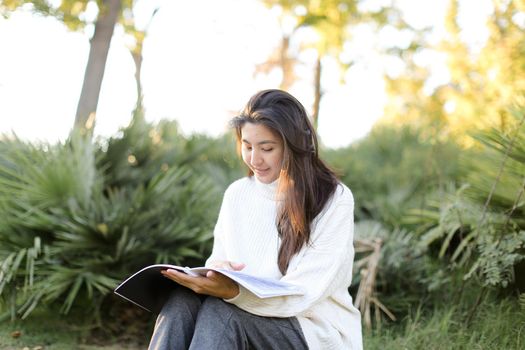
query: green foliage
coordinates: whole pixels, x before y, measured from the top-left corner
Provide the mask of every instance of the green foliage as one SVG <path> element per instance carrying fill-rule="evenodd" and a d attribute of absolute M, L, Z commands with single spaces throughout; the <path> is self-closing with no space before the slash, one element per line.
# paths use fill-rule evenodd
<path fill-rule="evenodd" d="M 458 163 L 459 147 L 450 141 L 440 141 L 427 135 L 424 131 L 408 127 L 397 128 L 384 126 L 375 128 L 366 138 L 346 148 L 335 150 L 325 150 L 325 157 L 330 165 L 341 174 L 341 178 L 353 191 L 356 203 L 356 219 L 361 220 L 371 219 L 381 222 L 389 228 L 400 227 L 405 212 L 411 208 L 423 206 L 430 191 L 444 187 L 449 183 L 457 181 L 461 176 L 461 170 Z"/>
<path fill-rule="evenodd" d="M 107 187 L 128 185 L 135 186 L 140 183 L 148 183 L 152 177 L 160 171 L 165 171 L 175 166 L 184 166 L 199 174 L 205 174 L 213 178 L 217 186 L 221 189 L 225 189 L 228 184 L 242 175 L 239 161 L 235 155 L 235 147 L 232 136 L 228 135 L 218 138 L 195 134 L 185 138 L 181 137 L 176 122 L 164 120 L 155 125 L 146 122 L 142 116 L 136 115 L 128 127 L 122 130 L 120 135 L 100 143 L 104 146 L 99 149 L 101 167 L 104 171 Z"/>
<path fill-rule="evenodd" d="M 102 303 L 122 279 L 139 268 L 155 262 L 188 263 L 200 263 L 210 250 L 212 228 L 218 211 L 221 188 L 213 183 L 209 173 L 197 173 L 198 165 L 192 165 L 188 158 L 174 158 L 168 167 L 157 166 L 159 162 L 149 161 L 149 155 L 161 153 L 140 132 L 126 140 L 132 142 L 137 141 L 135 150 L 147 150 L 145 154 L 137 153 L 145 171 L 129 168 L 130 177 L 124 175 L 128 162 L 127 146 L 120 152 L 112 152 L 113 168 L 108 166 L 110 161 L 107 154 L 84 138 L 74 135 L 64 144 L 35 146 L 16 140 L 5 140 L 0 143 L 0 291 L 4 307 L 4 313 L 25 317 L 41 302 L 62 304 L 61 312 L 68 313 L 74 305 L 98 312 Z M 178 136 L 181 150 L 188 149 L 182 137 Z M 125 142 L 111 141 L 123 146 Z M 133 133 L 124 131 L 125 136 Z M 176 139 L 173 132 L 172 141 Z"/>
<path fill-rule="evenodd" d="M 525 231 L 505 233 L 503 237 L 495 238 L 495 232 L 480 234 L 480 238 L 477 242 L 477 247 L 479 255 L 470 270 L 464 277 L 469 278 L 474 274 L 478 274 L 482 279 L 483 285 L 490 286 L 500 286 L 505 287 L 515 279 L 514 270 L 514 266 L 521 261 L 525 259 Z"/>
<path fill-rule="evenodd" d="M 92 2 L 100 5 L 98 1 L 86 0 L 63 0 L 58 3 L 51 4 L 50 1 L 42 0 L 4 0 L 0 6 L 0 12 L 5 18 L 12 12 L 25 5 L 34 12 L 41 15 L 54 17 L 61 21 L 71 30 L 78 30 L 83 28 L 87 24 L 85 20 L 85 15 L 88 3 Z"/>
<path fill-rule="evenodd" d="M 485 146 L 480 160 L 471 166 L 475 169 L 469 179 L 472 184 L 471 197 L 479 201 L 486 197 L 478 228 L 477 248 L 479 255 L 466 277 L 476 274 L 481 277 L 485 285 L 500 285 L 505 286 L 515 280 L 514 271 L 514 266 L 525 258 L 525 159 L 524 155 L 525 145 L 525 108 L 521 106 L 521 110 L 514 110 L 512 115 L 515 119 L 510 127 L 505 131 L 492 129 L 479 134 L 478 138 Z M 484 172 L 486 177 L 475 176 L 480 172 Z M 487 178 L 492 180 L 491 187 L 487 186 Z M 499 216 L 499 220 L 494 220 L 494 216 Z"/>
<path fill-rule="evenodd" d="M 346 29 L 357 14 L 357 0 L 331 0 L 319 2 L 306 1 L 302 0 L 264 0 L 263 3 L 270 7 L 279 7 L 283 9 L 285 13 L 296 18 L 296 26 L 293 30 L 301 28 L 311 28 L 319 35 L 315 44 L 320 56 L 331 54 L 335 56 L 341 51 L 348 33 Z M 301 11 L 297 10 L 300 7 Z"/>
<path fill-rule="evenodd" d="M 95 160 L 92 156 L 93 150 L 92 145 L 85 144 L 79 139 L 73 139 L 67 144 L 62 147 L 44 145 L 40 147 L 23 143 L 15 139 L 14 141 L 7 141 L 0 143 L 0 165 L 1 203 L 5 206 L 5 210 L 22 205 L 32 206 L 43 208 L 61 203 L 71 198 L 85 205 L 91 195 L 93 187 L 100 185 L 95 167 Z"/>
<path fill-rule="evenodd" d="M 525 91 L 525 73 L 523 24 L 520 19 L 525 13 L 525 9 L 521 0 L 507 1 L 494 3 L 494 10 L 484 18 L 480 18 L 477 23 L 487 29 L 487 37 L 475 43 L 462 34 L 463 28 L 474 25 L 461 23 L 461 0 L 449 0 L 444 22 L 446 32 L 438 46 L 433 40 L 434 36 L 411 30 L 413 41 L 408 48 L 402 47 L 388 50 L 398 54 L 404 65 L 404 71 L 386 78 L 388 92 L 390 96 L 382 122 L 393 125 L 404 124 L 432 126 L 435 122 L 440 123 L 442 135 L 455 138 L 460 144 L 473 145 L 468 133 L 473 130 L 481 130 L 493 127 L 506 131 L 512 119 L 508 107 L 514 103 L 517 98 L 522 98 Z M 442 85 L 434 87 L 435 70 L 427 63 L 423 56 L 442 57 L 447 63 L 447 70 L 450 76 Z M 396 17 L 391 16 L 387 23 L 395 26 Z"/>
<path fill-rule="evenodd" d="M 467 181 L 473 186 L 469 194 L 475 200 L 483 203 L 487 202 L 494 210 L 503 211 L 508 210 L 509 218 L 516 220 L 521 228 L 525 227 L 525 196 L 523 192 L 525 188 L 525 105 L 511 109 L 513 119 L 509 119 L 509 125 L 506 130 L 490 129 L 476 133 L 475 137 L 483 146 L 477 160 L 468 163 L 471 169 Z"/>
<path fill-rule="evenodd" d="M 523 152 L 525 145 L 525 114 L 516 112 L 516 121 L 510 132 L 504 132 L 495 129 L 479 133 L 477 137 L 484 146 L 471 160 L 464 159 L 465 168 L 471 170 L 466 178 L 471 185 L 463 187 L 453 195 L 446 195 L 427 202 L 425 210 L 413 210 L 407 217 L 406 221 L 420 224 L 421 242 L 426 247 L 440 241 L 439 257 L 443 258 L 447 253 L 450 261 L 466 268 L 465 278 L 476 276 L 483 286 L 506 287 L 515 280 L 514 267 L 525 258 L 525 209 L 524 205 L 525 163 Z"/>
<path fill-rule="evenodd" d="M 476 272 L 482 285 L 506 287 L 509 283 L 514 282 L 514 266 L 524 258 L 525 236 L 522 231 L 516 230 L 516 226 L 503 213 L 489 212 L 485 213 L 485 219 L 481 222 L 483 210 L 481 205 L 465 198 L 463 192 L 470 188 L 466 187 L 459 190 L 455 196 L 442 197 L 441 202 L 431 200 L 425 210 L 413 210 L 405 219 L 413 223 L 419 222 L 421 233 L 420 244 L 434 252 L 435 256 L 446 260 L 459 267 L 465 268 L 465 278 L 471 278 Z"/>
<path fill-rule="evenodd" d="M 466 257 L 470 256 L 471 248 L 467 243 L 476 235 L 470 230 L 479 220 L 481 210 L 481 206 L 466 200 L 463 194 L 467 187 L 466 185 L 453 194 L 448 193 L 440 194 L 436 194 L 428 200 L 425 209 L 413 209 L 407 212 L 403 222 L 418 225 L 418 230 L 421 234 L 420 244 L 425 247 L 431 247 L 439 244 L 438 257 L 443 258 L 446 254 L 453 263 L 461 257 Z M 458 245 L 456 242 L 458 236 L 462 243 Z"/>

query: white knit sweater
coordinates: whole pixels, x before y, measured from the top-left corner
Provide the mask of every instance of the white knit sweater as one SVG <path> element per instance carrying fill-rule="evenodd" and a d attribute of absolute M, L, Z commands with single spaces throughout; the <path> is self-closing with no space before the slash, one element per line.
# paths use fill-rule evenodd
<path fill-rule="evenodd" d="M 271 317 L 297 317 L 310 349 L 362 349 L 362 343 L 360 313 L 352 304 L 352 299 L 347 290 L 351 282 L 354 253 L 353 242 L 353 215 L 354 203 L 351 191 L 343 184 L 339 184 L 333 197 L 314 221 L 312 226 L 311 244 L 306 246 L 292 258 L 285 276 L 280 273 L 277 262 L 280 241 L 276 226 L 277 201 L 276 196 L 277 181 L 271 184 L 263 184 L 254 177 L 247 177 L 233 182 L 225 192 L 219 216 L 214 233 L 214 244 L 212 254 L 207 261 L 207 265 L 214 261 L 226 260 L 246 264 L 243 272 L 259 276 L 278 279 L 301 286 L 306 291 L 306 295 L 276 297 L 265 299 L 260 299 L 242 287 L 238 296 L 227 301 L 252 314 Z"/>

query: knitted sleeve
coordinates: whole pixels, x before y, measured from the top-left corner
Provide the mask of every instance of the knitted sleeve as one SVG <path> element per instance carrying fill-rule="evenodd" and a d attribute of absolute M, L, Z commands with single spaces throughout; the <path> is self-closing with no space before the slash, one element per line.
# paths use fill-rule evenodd
<path fill-rule="evenodd" d="M 226 201 L 226 197 L 228 192 L 226 192 L 224 196 L 223 200 L 217 221 L 214 229 L 213 236 L 214 236 L 212 252 L 206 261 L 205 266 L 209 266 L 212 262 L 217 261 L 222 261 L 226 260 L 226 256 L 223 244 L 224 234 L 224 230 L 223 225 L 226 208 L 227 206 Z"/>
<path fill-rule="evenodd" d="M 311 243 L 305 246 L 291 261 L 289 271 L 280 279 L 300 286 L 306 291 L 305 295 L 297 296 L 286 296 L 261 299 L 242 287 L 240 287 L 240 293 L 235 297 L 226 301 L 236 305 L 242 309 L 256 315 L 271 317 L 288 317 L 305 315 L 312 306 L 328 297 L 341 288 L 346 288 L 350 285 L 352 276 L 352 265 L 354 256 L 353 239 L 353 231 L 354 223 L 353 216 L 354 202 L 350 191 L 346 188 L 338 199 L 333 201 L 329 205 L 315 222 L 312 234 Z"/>

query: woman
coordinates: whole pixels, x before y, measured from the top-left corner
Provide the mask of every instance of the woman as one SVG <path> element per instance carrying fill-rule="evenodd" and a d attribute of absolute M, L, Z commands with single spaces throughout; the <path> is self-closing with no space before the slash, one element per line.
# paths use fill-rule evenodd
<path fill-rule="evenodd" d="M 353 256 L 353 198 L 351 192 L 319 158 L 316 134 L 301 103 L 288 93 L 278 90 L 264 90 L 253 96 L 240 115 L 232 120 L 243 161 L 249 169 L 249 175 L 231 184 L 225 193 L 215 230 L 213 250 L 205 265 L 240 270 L 249 274 L 277 279 L 299 285 L 307 292 L 303 295 L 286 296 L 261 299 L 221 274 L 209 272 L 206 277 L 195 277 L 172 270 L 163 271 L 163 275 L 188 288 L 178 288 L 159 314 L 149 349 L 362 349 L 360 316 L 347 290 L 351 282 Z"/>

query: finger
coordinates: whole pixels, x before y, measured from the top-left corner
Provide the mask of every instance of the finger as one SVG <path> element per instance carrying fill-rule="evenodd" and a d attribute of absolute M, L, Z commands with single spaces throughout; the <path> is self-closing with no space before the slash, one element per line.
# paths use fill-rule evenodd
<path fill-rule="evenodd" d="M 220 288 L 224 287 L 225 285 L 230 284 L 234 281 L 229 278 L 221 273 L 212 271 L 208 271 L 206 275 L 206 286 L 213 289 Z"/>
<path fill-rule="evenodd" d="M 195 279 L 197 279 L 200 277 L 193 277 L 179 271 L 171 269 L 169 269 L 163 271 L 163 275 L 178 283 L 188 287 L 190 286 L 194 283 Z"/>
<path fill-rule="evenodd" d="M 222 279 L 227 278 L 229 278 L 220 273 L 213 271 L 212 272 L 211 270 L 207 272 L 205 277 L 209 280 L 211 280 L 214 282 L 220 281 Z"/>
<path fill-rule="evenodd" d="M 243 263 L 241 263 L 231 262 L 230 265 L 232 269 L 238 271 L 243 269 L 246 265 Z"/>
<path fill-rule="evenodd" d="M 208 279 L 200 276 L 198 277 L 193 277 L 179 271 L 168 271 L 164 275 L 180 285 L 190 289 L 197 293 L 202 294 L 208 294 L 207 291 L 210 290 L 209 283 Z"/>
<path fill-rule="evenodd" d="M 162 272 L 164 275 L 171 276 L 179 278 L 182 278 L 184 275 L 184 273 L 182 273 L 176 270 L 172 269 L 167 269 L 169 270 L 163 270 Z"/>
<path fill-rule="evenodd" d="M 181 281 L 179 277 L 176 273 L 174 273 L 171 271 L 169 272 L 165 270 L 161 271 L 161 273 L 164 277 L 165 277 L 175 282 L 180 283 L 181 283 Z"/>

